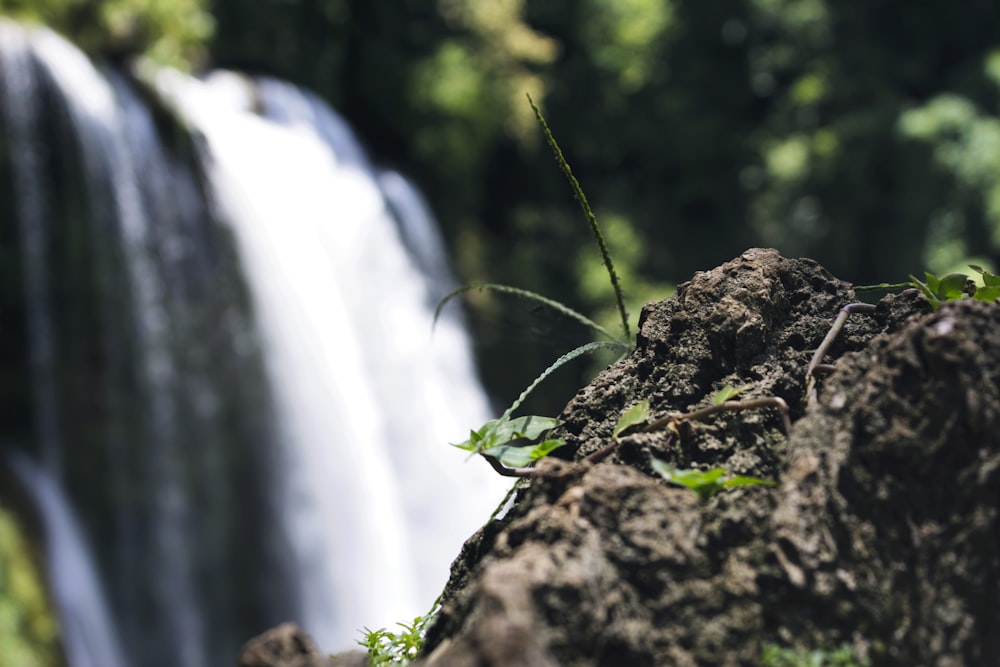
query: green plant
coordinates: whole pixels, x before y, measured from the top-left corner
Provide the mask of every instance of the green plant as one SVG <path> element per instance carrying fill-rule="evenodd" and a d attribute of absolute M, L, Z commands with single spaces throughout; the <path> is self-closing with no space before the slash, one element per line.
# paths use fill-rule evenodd
<path fill-rule="evenodd" d="M 621 321 L 622 335 L 616 336 L 586 316 L 559 302 L 525 289 L 493 283 L 482 283 L 459 287 L 443 297 L 436 307 L 433 320 L 435 324 L 444 306 L 453 298 L 472 289 L 486 289 L 533 300 L 576 320 L 599 335 L 610 339 L 584 344 L 563 355 L 536 377 L 498 419 L 489 421 L 478 429 L 471 431 L 469 439 L 460 443 L 453 443 L 456 447 L 484 457 L 499 474 L 521 477 L 532 474 L 529 465 L 566 443 L 558 439 L 543 439 L 543 435 L 559 424 L 556 419 L 537 416 L 511 417 L 530 393 L 557 369 L 579 356 L 602 349 L 613 349 L 623 356 L 632 348 L 632 337 L 622 288 L 606 243 L 596 218 L 580 186 L 539 109 L 528 94 L 527 99 L 559 165 L 570 184 L 592 231 L 613 288 Z"/>
<path fill-rule="evenodd" d="M 775 482 L 750 476 L 732 475 L 723 468 L 713 468 L 705 471 L 693 469 L 689 470 L 678 469 L 659 459 L 652 458 L 651 462 L 653 469 L 671 483 L 688 488 L 695 492 L 702 500 L 706 500 L 720 491 L 726 489 L 744 486 L 776 486 Z"/>
<path fill-rule="evenodd" d="M 982 301 L 996 301 L 1000 296 L 1000 276 L 993 274 L 977 265 L 970 265 L 971 269 L 979 274 L 984 285 L 977 285 L 973 278 L 963 273 L 951 273 L 939 278 L 929 272 L 925 272 L 925 281 L 921 281 L 911 275 L 909 277 L 913 285 L 919 289 L 931 305 L 936 309 L 944 302 L 971 298 Z"/>
<path fill-rule="evenodd" d="M 868 667 L 870 662 L 857 657 L 854 648 L 849 644 L 844 644 L 833 650 L 814 650 L 794 649 L 773 644 L 768 644 L 763 647 L 760 663 L 762 667 Z"/>
<path fill-rule="evenodd" d="M 368 664 L 373 667 L 380 667 L 386 665 L 406 665 L 416 658 L 423 644 L 427 629 L 435 617 L 435 613 L 431 612 L 423 616 L 416 617 L 411 624 L 402 622 L 397 623 L 403 630 L 397 634 L 384 628 L 373 630 L 366 627 L 362 630 L 363 636 L 357 643 L 368 650 Z"/>
<path fill-rule="evenodd" d="M 911 287 L 917 288 L 932 306 L 936 310 L 944 302 L 972 298 L 977 300 L 990 302 L 1000 300 L 1000 275 L 994 274 L 980 266 L 970 264 L 969 268 L 978 274 L 978 278 L 965 273 L 955 272 L 939 277 L 929 272 L 925 272 L 923 282 L 911 274 L 908 282 L 891 284 L 887 283 L 854 287 L 856 292 L 899 289 Z"/>

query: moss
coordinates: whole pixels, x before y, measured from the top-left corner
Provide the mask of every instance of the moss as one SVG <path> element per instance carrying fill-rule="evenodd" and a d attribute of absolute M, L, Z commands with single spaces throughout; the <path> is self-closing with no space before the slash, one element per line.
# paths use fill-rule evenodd
<path fill-rule="evenodd" d="M 54 667 L 63 664 L 58 642 L 58 628 L 43 583 L 37 555 L 11 512 L 0 504 L 0 665 L 17 665 L 21 667 Z"/>

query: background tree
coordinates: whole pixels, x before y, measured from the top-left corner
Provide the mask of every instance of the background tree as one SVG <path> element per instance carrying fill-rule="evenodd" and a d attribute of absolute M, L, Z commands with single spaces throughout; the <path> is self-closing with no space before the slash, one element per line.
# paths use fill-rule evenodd
<path fill-rule="evenodd" d="M 607 232 L 636 315 L 639 302 L 668 294 L 670 285 L 755 245 L 775 246 L 785 254 L 814 257 L 843 278 L 861 283 L 897 280 L 926 268 L 940 273 L 970 257 L 995 269 L 1000 261 L 1000 117 L 1000 5 L 979 0 L 967 3 L 840 0 L 433 0 L 118 0 L 46 0 L 42 3 L 7 2 L 0 7 L 45 19 L 96 52 L 119 56 L 173 42 L 197 67 L 207 52 L 207 64 L 273 74 L 317 90 L 349 118 L 378 159 L 401 168 L 422 186 L 445 228 L 461 280 L 504 282 L 531 288 L 609 321 L 612 305 L 585 225 L 532 120 L 525 93 L 539 101 Z M 504 401 L 559 353 L 580 342 L 587 333 L 497 295 L 477 294 L 469 299 L 486 381 Z M 563 388 L 552 387 L 550 404 L 531 409 L 555 411 L 582 379 L 563 370 Z M 116 37 L 112 25 L 133 26 L 130 39 Z M 118 15 L 95 23 L 86 17 Z"/>

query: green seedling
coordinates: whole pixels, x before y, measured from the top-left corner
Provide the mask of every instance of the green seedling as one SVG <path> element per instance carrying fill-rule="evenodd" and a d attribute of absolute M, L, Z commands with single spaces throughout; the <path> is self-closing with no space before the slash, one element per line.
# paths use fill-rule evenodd
<path fill-rule="evenodd" d="M 597 221 L 581 188 L 539 109 L 529 95 L 528 101 L 561 169 L 567 178 L 590 226 L 614 291 L 621 320 L 622 335 L 617 337 L 591 319 L 561 303 L 525 289 L 492 283 L 475 284 L 461 287 L 447 294 L 438 304 L 432 321 L 437 322 L 444 306 L 453 298 L 472 289 L 486 289 L 536 301 L 579 322 L 607 340 L 585 344 L 563 355 L 538 376 L 521 394 L 499 419 L 488 422 L 478 429 L 471 432 L 469 439 L 455 446 L 472 453 L 482 455 L 499 474 L 507 476 L 525 477 L 532 474 L 531 464 L 566 443 L 558 439 L 543 439 L 539 442 L 531 444 L 557 425 L 556 419 L 533 416 L 513 419 L 512 415 L 535 388 L 553 372 L 576 357 L 602 349 L 616 350 L 621 358 L 632 349 L 632 340 L 623 292 L 606 243 Z"/>
<path fill-rule="evenodd" d="M 943 302 L 963 299 L 969 296 L 966 290 L 966 284 L 969 280 L 968 275 L 961 273 L 951 273 L 939 278 L 929 272 L 925 272 L 925 282 L 919 280 L 911 274 L 909 277 L 914 286 L 918 288 L 934 309 L 938 309 Z"/>
<path fill-rule="evenodd" d="M 618 437 L 631 428 L 644 423 L 649 415 L 650 405 L 648 399 L 643 399 L 622 414 L 615 426 L 612 433 L 612 438 L 618 441 Z"/>
<path fill-rule="evenodd" d="M 547 455 L 565 443 L 558 439 L 548 439 L 533 445 L 529 442 L 537 439 L 559 424 L 554 418 L 534 416 L 512 418 L 513 414 L 533 391 L 553 372 L 563 365 L 584 354 L 607 348 L 616 348 L 616 343 L 597 341 L 579 347 L 563 355 L 538 376 L 518 397 L 497 420 L 491 420 L 475 431 L 471 431 L 469 440 L 453 445 L 473 454 L 481 454 L 498 473 L 505 476 L 522 477 L 532 475 L 532 469 L 525 466 Z"/>
<path fill-rule="evenodd" d="M 435 616 L 434 612 L 415 618 L 412 623 L 400 622 L 396 624 L 403 629 L 398 633 L 394 633 L 384 628 L 373 630 L 366 627 L 362 630 L 363 636 L 357 643 L 368 650 L 368 665 L 372 667 L 395 666 L 403 666 L 408 664 L 417 657 L 424 641 L 427 629 Z"/>
<path fill-rule="evenodd" d="M 688 488 L 695 492 L 702 500 L 706 500 L 724 489 L 746 486 L 763 486 L 772 487 L 777 486 L 775 482 L 750 476 L 732 475 L 723 468 L 714 468 L 704 471 L 695 469 L 687 470 L 678 469 L 659 459 L 652 458 L 651 462 L 653 469 L 671 483 Z"/>
<path fill-rule="evenodd" d="M 533 445 L 531 442 L 540 438 L 546 432 L 558 425 L 558 420 L 546 417 L 526 416 L 513 419 L 503 418 L 489 421 L 479 429 L 471 432 L 469 440 L 453 445 L 461 449 L 484 456 L 496 469 L 498 465 L 504 470 L 498 470 L 502 475 L 524 467 L 564 445 L 565 441 L 558 439 L 548 439 Z"/>
<path fill-rule="evenodd" d="M 748 384 L 736 387 L 729 385 L 720 390 L 713 396 L 712 403 L 715 405 L 719 405 L 728 401 L 733 400 L 742 393 L 753 386 Z"/>
<path fill-rule="evenodd" d="M 911 274 L 908 282 L 892 284 L 886 283 L 854 287 L 855 291 L 859 292 L 884 289 L 889 290 L 894 289 L 917 288 L 935 310 L 943 303 L 968 298 L 990 302 L 1000 300 L 1000 276 L 990 272 L 977 265 L 968 265 L 978 275 L 982 285 L 978 285 L 974 277 L 964 273 L 956 272 L 939 277 L 929 272 L 925 272 L 923 282 Z"/>

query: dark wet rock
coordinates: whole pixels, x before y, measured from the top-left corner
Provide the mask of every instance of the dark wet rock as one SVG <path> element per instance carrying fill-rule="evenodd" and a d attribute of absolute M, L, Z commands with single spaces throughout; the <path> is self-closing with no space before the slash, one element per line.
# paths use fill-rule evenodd
<path fill-rule="evenodd" d="M 770 250 L 753 250 L 711 271 L 697 274 L 671 298 L 645 307 L 635 352 L 597 377 L 566 406 L 559 435 L 569 442 L 558 458 L 540 462 L 541 475 L 523 481 L 510 511 L 471 538 L 455 564 L 438 621 L 429 631 L 425 662 L 430 665 L 756 665 L 766 644 L 808 649 L 848 646 L 875 665 L 990 665 L 1000 649 L 1000 388 L 1000 305 L 969 302 L 947 304 L 935 313 L 914 290 L 885 297 L 871 314 L 853 314 L 824 361 L 837 369 L 820 383 L 819 401 L 806 406 L 805 369 L 842 306 L 857 300 L 850 287 L 810 260 L 790 260 Z M 769 408 L 719 414 L 667 430 L 624 436 L 620 447 L 602 463 L 590 464 L 581 459 L 607 445 L 618 416 L 641 399 L 649 399 L 653 417 L 705 407 L 725 385 L 748 387 L 740 399 L 779 396 L 791 407 L 792 433 L 785 435 L 779 413 Z M 651 470 L 651 456 L 685 469 L 716 467 L 777 481 L 776 488 L 752 487 L 729 490 L 702 502 L 693 492 L 669 485 Z"/>

